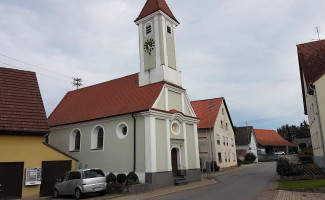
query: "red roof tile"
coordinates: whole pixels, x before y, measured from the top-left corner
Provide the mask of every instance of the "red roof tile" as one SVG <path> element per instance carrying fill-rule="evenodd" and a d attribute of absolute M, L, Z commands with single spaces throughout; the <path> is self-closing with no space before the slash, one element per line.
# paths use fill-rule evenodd
<path fill-rule="evenodd" d="M 135 74 L 84 88 L 67 93 L 63 99 L 49 117 L 49 126 L 55 126 L 79 122 L 124 114 L 150 109 L 159 95 L 163 87 L 163 83 L 157 83 L 147 86 L 139 87 L 138 82 L 138 74 Z"/>
<path fill-rule="evenodd" d="M 166 0 L 147 0 L 147 1 L 142 10 L 140 14 L 135 21 L 137 21 L 159 10 L 163 11 L 167 15 L 178 23 L 179 23 L 178 21 L 173 14 L 165 1 Z"/>
<path fill-rule="evenodd" d="M 292 143 L 289 142 L 280 136 L 276 131 L 272 130 L 258 129 L 254 129 L 254 130 L 256 137 L 258 143 L 264 146 L 292 146 Z"/>
<path fill-rule="evenodd" d="M 0 132 L 7 133 L 28 134 L 44 134 L 49 132 L 49 128 L 47 119 L 44 108 L 36 76 L 34 72 L 25 71 L 13 69 L 5 68 L 0 68 Z"/>
<path fill-rule="evenodd" d="M 213 127 L 222 103 L 224 99 L 222 98 L 214 98 L 216 99 L 201 100 L 195 101 L 191 101 L 191 105 L 193 108 L 196 114 L 196 115 L 200 120 L 199 125 L 198 123 L 198 128 L 209 128 L 209 110 L 208 105 L 209 107 L 210 103 L 214 106 L 210 108 L 210 120 L 211 128 L 213 128 Z"/>
<path fill-rule="evenodd" d="M 305 79 L 305 83 L 307 86 L 311 83 L 313 83 L 325 74 L 325 40 L 321 40 L 319 41 L 318 41 L 302 44 L 297 45 L 298 55 L 299 62 L 300 74 L 304 105 L 305 114 L 307 114 L 306 106 L 305 93 L 304 89 L 303 76 Z"/>

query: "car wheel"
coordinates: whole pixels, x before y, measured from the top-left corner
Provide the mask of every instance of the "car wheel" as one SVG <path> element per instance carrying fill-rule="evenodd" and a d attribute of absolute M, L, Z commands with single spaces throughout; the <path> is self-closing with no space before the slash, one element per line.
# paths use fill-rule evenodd
<path fill-rule="evenodd" d="M 80 189 L 76 189 L 75 192 L 75 198 L 78 199 L 82 199 L 83 195 Z"/>
<path fill-rule="evenodd" d="M 103 196 L 107 193 L 106 192 L 105 190 L 98 193 L 101 194 L 99 195 Z"/>
<path fill-rule="evenodd" d="M 53 193 L 54 198 L 58 198 L 59 197 L 59 193 L 57 189 L 55 189 L 54 188 Z"/>

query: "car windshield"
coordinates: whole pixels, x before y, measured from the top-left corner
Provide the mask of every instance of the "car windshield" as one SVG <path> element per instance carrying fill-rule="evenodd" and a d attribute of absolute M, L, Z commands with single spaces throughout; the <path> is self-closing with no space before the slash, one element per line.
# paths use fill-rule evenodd
<path fill-rule="evenodd" d="M 92 169 L 90 170 L 84 171 L 84 177 L 85 179 L 99 177 L 103 177 L 106 175 L 101 171 L 103 170 L 96 169 Z"/>

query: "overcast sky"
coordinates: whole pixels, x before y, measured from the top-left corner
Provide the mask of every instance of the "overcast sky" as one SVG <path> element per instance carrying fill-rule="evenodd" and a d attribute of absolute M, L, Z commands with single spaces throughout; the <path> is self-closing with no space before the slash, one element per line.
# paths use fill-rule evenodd
<path fill-rule="evenodd" d="M 303 108 L 296 45 L 318 39 L 315 28 L 320 26 L 322 40 L 325 36 L 325 0 L 203 0 L 166 0 L 180 24 L 177 28 L 177 51 L 178 61 L 182 75 L 183 85 L 191 100 L 225 97 L 234 126 L 252 125 L 256 128 L 275 129 L 284 124 L 298 124 L 306 118 L 303 113 Z M 36 71 L 46 111 L 48 116 L 63 97 L 72 88 L 72 77 L 82 77 L 84 86 L 95 84 L 139 72 L 139 51 L 137 26 L 133 23 L 147 0 L 4 0 L 0 0 L 0 66 Z M 26 63 L 19 62 L 8 57 L 14 58 Z"/>

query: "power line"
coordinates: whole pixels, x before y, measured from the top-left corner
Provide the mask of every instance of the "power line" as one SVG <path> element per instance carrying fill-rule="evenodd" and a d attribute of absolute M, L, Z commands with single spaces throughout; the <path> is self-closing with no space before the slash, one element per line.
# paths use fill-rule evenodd
<path fill-rule="evenodd" d="M 59 75 L 64 76 L 65 76 L 70 78 L 72 78 L 67 75 L 63 74 L 50 70 L 46 69 L 30 63 L 14 58 L 0 53 L 0 56 L 14 60 L 21 63 L 29 65 L 33 67 L 38 68 L 42 70 L 48 71 L 52 73 L 55 73 Z"/>
<path fill-rule="evenodd" d="M 54 98 L 53 98 L 51 102 L 49 103 L 48 104 L 46 111 L 46 113 L 49 111 L 54 109 L 54 107 L 58 102 L 63 95 L 64 94 L 68 91 L 73 87 L 75 86 L 70 86 L 68 87 L 63 90 Z"/>
<path fill-rule="evenodd" d="M 43 74 L 39 72 L 36 71 L 34 72 L 40 75 L 46 76 L 50 78 L 61 80 L 65 81 L 69 81 L 69 82 L 71 81 L 66 79 L 54 77 L 49 75 Z M 22 68 L 15 65 L 10 64 L 6 63 L 0 61 L 0 63 L 14 68 L 17 69 L 24 70 Z"/>

